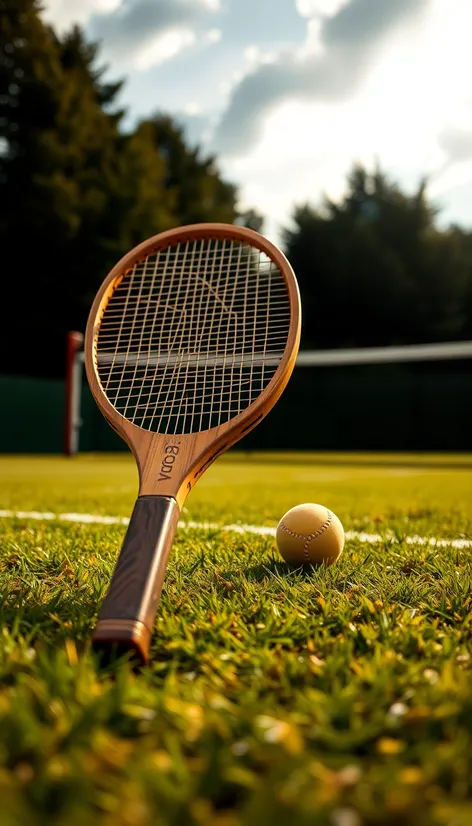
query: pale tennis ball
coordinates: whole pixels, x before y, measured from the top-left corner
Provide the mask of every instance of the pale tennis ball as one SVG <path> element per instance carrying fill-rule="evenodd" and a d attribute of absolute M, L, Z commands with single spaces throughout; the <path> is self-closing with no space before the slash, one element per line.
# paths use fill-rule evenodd
<path fill-rule="evenodd" d="M 277 526 L 276 535 L 277 546 L 282 556 L 287 562 L 298 565 L 319 564 L 323 563 L 332 564 L 337 560 L 343 550 L 345 537 L 342 524 L 337 516 L 325 506 L 318 504 L 307 503 L 295 506 L 284 515 Z"/>

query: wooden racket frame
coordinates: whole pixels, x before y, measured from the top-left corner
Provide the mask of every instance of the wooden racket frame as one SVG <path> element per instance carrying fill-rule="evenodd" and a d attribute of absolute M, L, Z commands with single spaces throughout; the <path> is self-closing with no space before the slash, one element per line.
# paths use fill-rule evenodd
<path fill-rule="evenodd" d="M 118 262 L 105 279 L 97 294 L 90 311 L 85 338 L 85 368 L 91 391 L 101 411 L 109 423 L 128 445 L 136 460 L 139 476 L 139 497 L 165 497 L 175 501 L 179 511 L 194 485 L 216 458 L 259 424 L 279 399 L 288 382 L 295 365 L 300 340 L 301 314 L 299 290 L 293 271 L 284 254 L 273 244 L 258 233 L 248 228 L 218 223 L 207 223 L 179 227 L 154 236 L 135 247 Z M 206 431 L 179 435 L 161 434 L 145 430 L 129 421 L 116 410 L 106 396 L 97 373 L 97 340 L 101 319 L 118 281 L 140 260 L 171 245 L 205 238 L 240 241 L 266 254 L 278 268 L 287 286 L 290 305 L 290 320 L 288 337 L 280 363 L 266 388 L 245 410 L 229 420 Z M 105 637 L 113 638 L 118 623 L 107 620 Z M 171 469 L 171 473 L 159 473 L 167 456 L 166 470 Z M 150 643 L 147 638 L 144 647 Z"/>
<path fill-rule="evenodd" d="M 140 244 L 123 257 L 108 275 L 98 292 L 90 312 L 85 339 L 85 363 L 88 380 L 93 394 L 104 416 L 129 446 L 136 460 L 139 474 L 139 495 L 154 495 L 173 496 L 181 508 L 189 492 L 199 477 L 219 455 L 256 426 L 275 404 L 286 387 L 296 361 L 300 337 L 301 316 L 298 286 L 289 263 L 281 251 L 258 233 L 247 228 L 215 223 L 186 226 L 161 233 Z M 96 340 L 101 316 L 112 294 L 115 282 L 144 257 L 181 240 L 189 241 L 207 238 L 241 241 L 267 254 L 284 275 L 288 289 L 291 312 L 290 329 L 282 359 L 272 379 L 256 400 L 241 413 L 223 424 L 203 432 L 173 436 L 146 431 L 124 418 L 108 400 L 101 386 L 96 369 Z M 182 442 L 172 467 L 171 479 L 159 481 L 159 469 L 165 456 L 165 447 L 177 441 Z"/>

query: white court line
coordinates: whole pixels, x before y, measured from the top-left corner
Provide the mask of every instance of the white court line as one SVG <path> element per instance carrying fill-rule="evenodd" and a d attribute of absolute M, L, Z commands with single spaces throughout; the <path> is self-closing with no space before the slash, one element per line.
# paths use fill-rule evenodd
<path fill-rule="evenodd" d="M 0 510 L 0 518 L 34 519 L 44 521 L 62 521 L 85 524 L 117 524 L 127 526 L 130 518 L 82 513 L 62 513 L 26 511 Z M 223 525 L 216 523 L 188 521 L 179 523 L 179 528 L 192 530 L 225 531 L 241 534 L 254 534 L 264 536 L 275 536 L 276 528 L 272 527 L 246 524 L 235 524 Z M 431 547 L 449 547 L 461 549 L 472 548 L 472 540 L 464 538 L 452 539 L 444 539 L 433 537 L 424 537 L 417 535 L 402 537 L 402 541 L 412 545 L 427 545 Z M 399 541 L 393 533 L 387 532 L 383 535 L 352 531 L 346 531 L 346 541 L 357 540 L 364 543 L 377 544 L 387 540 L 395 543 Z"/>

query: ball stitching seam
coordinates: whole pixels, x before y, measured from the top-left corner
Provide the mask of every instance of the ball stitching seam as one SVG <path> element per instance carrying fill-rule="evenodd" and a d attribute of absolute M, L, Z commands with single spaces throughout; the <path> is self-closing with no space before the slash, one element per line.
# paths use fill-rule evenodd
<path fill-rule="evenodd" d="M 311 562 L 308 553 L 308 548 L 311 542 L 312 541 L 322 535 L 329 526 L 332 520 L 332 513 L 327 509 L 328 516 L 324 524 L 315 532 L 308 535 L 297 533 L 288 528 L 282 520 L 280 523 L 280 527 L 294 538 L 306 539 L 303 549 L 303 552 L 307 562 Z"/>

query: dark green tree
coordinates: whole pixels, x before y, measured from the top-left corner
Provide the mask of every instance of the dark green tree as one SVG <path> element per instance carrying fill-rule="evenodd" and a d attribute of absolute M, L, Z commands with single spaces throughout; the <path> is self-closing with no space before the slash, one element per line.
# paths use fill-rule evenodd
<path fill-rule="evenodd" d="M 304 309 L 303 344 L 308 347 L 327 347 L 384 345 L 454 339 L 463 335 L 466 322 L 465 302 L 470 270 L 462 241 L 455 232 L 440 231 L 435 224 L 436 210 L 428 203 L 424 181 L 412 196 L 406 195 L 377 168 L 371 175 L 362 167 L 356 166 L 349 177 L 346 196 L 338 203 L 326 199 L 319 210 L 307 205 L 296 208 L 293 218 L 295 227 L 284 232 L 286 252 L 299 279 Z"/>
<path fill-rule="evenodd" d="M 64 367 L 64 341 L 68 329 L 83 329 L 95 290 L 107 272 L 127 250 L 145 238 L 178 224 L 215 220 L 231 222 L 237 218 L 235 187 L 221 179 L 214 159 L 186 146 L 181 130 L 165 115 L 141 123 L 129 134 L 121 126 L 123 112 L 116 102 L 122 83 L 107 82 L 96 44 L 88 42 L 77 26 L 60 39 L 42 20 L 38 0 L 0 0 L 0 196 L 5 206 L 0 221 L 0 230 L 5 278 L 4 305 L 21 309 L 15 345 L 11 347 L 10 332 L 5 325 L 0 332 L 0 370 L 61 375 Z"/>
<path fill-rule="evenodd" d="M 150 121 L 145 121 L 153 130 L 155 145 L 160 155 L 165 159 L 167 166 L 165 185 L 173 194 L 176 211 L 180 225 L 209 221 L 218 221 L 232 223 L 238 216 L 236 205 L 237 192 L 235 186 L 222 180 L 214 156 L 204 157 L 200 148 L 186 145 L 184 137 L 184 130 L 167 115 L 158 114 Z"/>
<path fill-rule="evenodd" d="M 453 227 L 451 231 L 458 237 L 461 249 L 461 256 L 462 266 L 467 270 L 467 281 L 465 301 L 465 311 L 466 319 L 464 329 L 464 337 L 472 341 L 472 232 L 465 232 L 457 227 Z"/>
<path fill-rule="evenodd" d="M 61 42 L 41 18 L 36 0 L 0 1 L 3 6 L 0 45 L 0 135 L 3 146 L 0 168 L 2 199 L 9 207 L 2 214 L 0 237 L 5 254 L 5 266 L 11 276 L 8 280 L 8 300 L 14 306 L 21 306 L 21 334 L 6 368 L 38 371 L 38 365 L 31 363 L 33 353 L 44 360 L 41 369 L 55 372 L 63 361 L 63 344 L 66 330 L 84 322 L 84 299 L 90 286 L 95 286 L 121 244 L 115 229 L 126 209 L 126 199 L 121 190 L 122 162 L 119 152 L 120 138 L 117 127 L 120 115 L 103 111 L 105 103 L 109 107 L 120 86 L 101 83 L 101 71 L 93 69 L 97 48 L 86 43 L 76 28 Z"/>
<path fill-rule="evenodd" d="M 260 213 L 253 209 L 249 209 L 242 213 L 237 220 L 237 223 L 243 226 L 261 233 L 263 232 L 264 224 L 264 217 Z"/>

